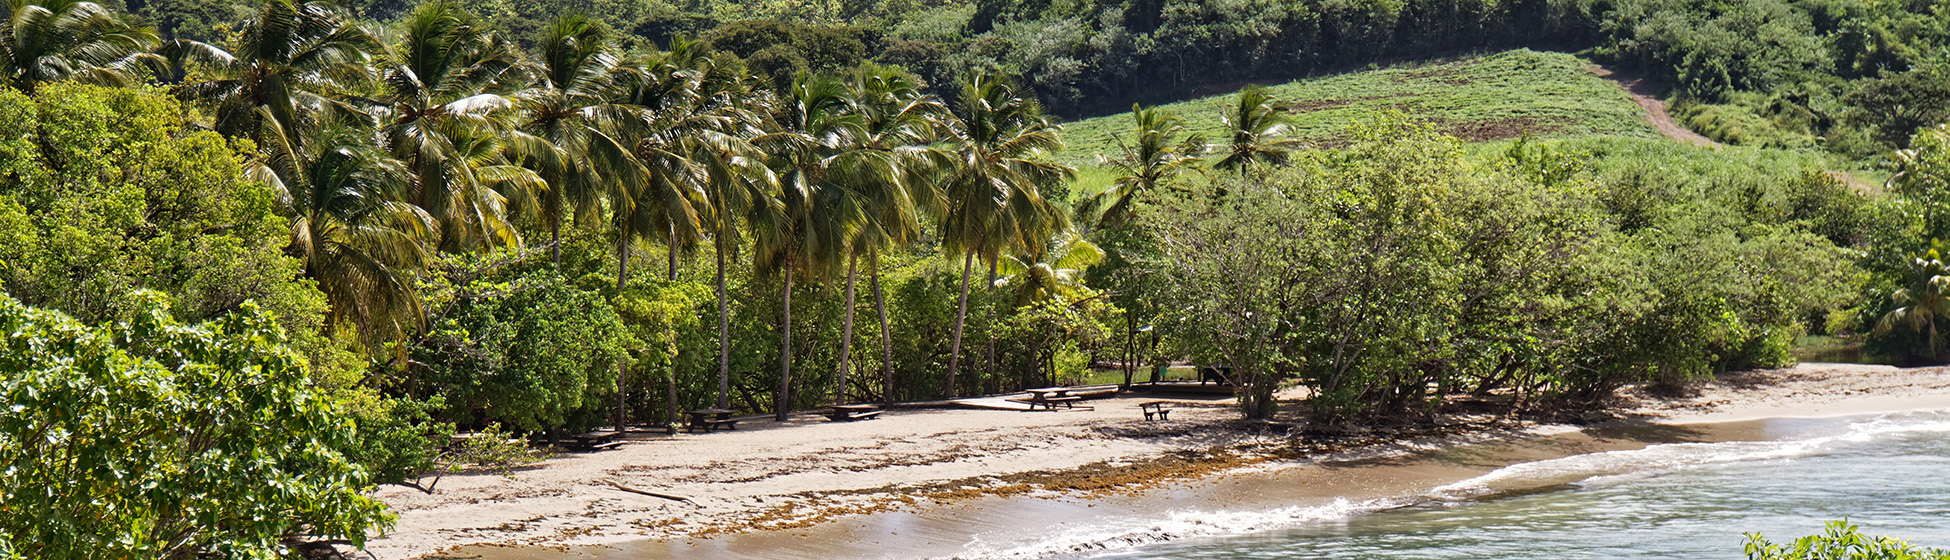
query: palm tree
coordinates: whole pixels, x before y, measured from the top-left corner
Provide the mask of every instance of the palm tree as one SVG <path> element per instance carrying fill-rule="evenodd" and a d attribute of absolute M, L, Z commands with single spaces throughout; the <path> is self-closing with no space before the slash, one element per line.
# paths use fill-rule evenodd
<path fill-rule="evenodd" d="M 415 173 L 409 200 L 434 216 L 441 225 L 439 247 L 449 250 L 467 250 L 486 245 L 518 246 L 521 242 L 506 214 L 509 204 L 547 187 L 540 175 L 513 162 L 543 162 L 543 166 L 562 157 L 546 140 L 513 129 L 513 100 L 495 92 L 529 82 L 515 48 L 485 27 L 485 23 L 449 0 L 438 0 L 421 5 L 404 19 L 384 77 L 387 104 L 374 110 L 383 124 L 380 133 L 391 153 Z"/>
<path fill-rule="evenodd" d="M 778 179 L 764 163 L 761 152 L 749 142 L 762 133 L 757 111 L 764 109 L 762 98 L 752 96 L 751 78 L 726 72 L 699 44 L 684 37 L 673 38 L 669 52 L 660 55 L 660 67 L 692 77 L 696 94 L 688 96 L 697 106 L 690 110 L 699 125 L 683 137 L 689 157 L 702 172 L 703 203 L 696 207 L 702 230 L 712 236 L 716 268 L 715 284 L 719 321 L 718 408 L 729 408 L 729 309 L 726 287 L 727 255 L 739 249 L 739 219 L 755 215 L 776 216 L 782 212 Z M 761 222 L 776 223 L 778 219 L 766 219 Z"/>
<path fill-rule="evenodd" d="M 781 318 L 781 371 L 776 416 L 782 422 L 791 406 L 791 293 L 795 273 L 821 274 L 844 256 L 867 216 L 867 202 L 854 190 L 857 186 L 894 181 L 889 153 L 862 147 L 868 135 L 864 119 L 856 112 L 845 83 L 829 75 L 801 75 L 796 77 L 779 109 L 779 131 L 754 140 L 768 151 L 781 185 L 780 214 L 755 222 L 757 269 L 781 272 L 785 281 Z"/>
<path fill-rule="evenodd" d="M 178 87 L 177 94 L 184 99 L 214 104 L 214 129 L 229 136 L 250 138 L 262 145 L 264 121 L 258 117 L 258 107 L 264 107 L 283 125 L 291 141 L 303 145 L 299 132 L 339 116 L 362 121 L 365 116 L 356 108 L 339 100 L 335 89 L 366 79 L 366 64 L 373 53 L 384 51 L 383 45 L 372 34 L 342 16 L 331 4 L 320 1 L 266 0 L 253 17 L 243 22 L 233 53 L 201 42 L 179 41 L 173 47 L 201 63 L 200 69 L 212 76 L 207 80 Z"/>
<path fill-rule="evenodd" d="M 905 247 L 918 239 L 921 230 L 920 217 L 923 212 L 939 215 L 941 198 L 925 179 L 930 166 L 944 154 L 928 146 L 947 110 L 936 98 L 922 95 L 912 75 L 897 68 L 867 64 L 848 75 L 846 86 L 865 131 L 862 148 L 890 155 L 882 161 L 888 168 L 864 177 L 869 180 L 843 186 L 845 191 L 864 200 L 864 219 L 855 237 L 847 243 L 844 320 L 836 402 L 845 402 L 851 354 L 857 262 L 863 249 L 867 254 L 870 280 L 880 325 L 883 400 L 893 401 L 892 351 L 882 291 L 879 282 L 879 253 L 882 247 Z"/>
<path fill-rule="evenodd" d="M 1890 299 L 1896 308 L 1886 313 L 1876 324 L 1874 332 L 1878 334 L 1887 332 L 1900 323 L 1925 334 L 1932 360 L 1939 360 L 1937 321 L 1950 314 L 1950 267 L 1942 259 L 1943 242 L 1935 240 L 1931 249 L 1924 254 L 1912 257 L 1906 285 L 1892 294 Z"/>
<path fill-rule="evenodd" d="M 1013 303 L 1018 306 L 1044 301 L 1072 298 L 1084 291 L 1083 272 L 1089 267 L 1103 262 L 1106 256 L 1103 250 L 1073 229 L 1065 229 L 1043 244 L 1033 247 L 1032 251 L 1011 254 L 1003 258 L 1001 270 L 1006 276 L 998 280 L 998 285 L 1014 292 Z"/>
<path fill-rule="evenodd" d="M 992 281 L 997 257 L 1007 248 L 1024 246 L 1026 240 L 1044 240 L 1063 226 L 1063 215 L 1038 193 L 1038 186 L 1072 178 L 1073 168 L 1041 159 L 1042 153 L 1061 148 L 1057 127 L 1042 116 L 1039 104 L 1019 96 L 1010 81 L 978 71 L 962 89 L 960 106 L 947 126 L 956 145 L 942 183 L 948 206 L 940 226 L 947 252 L 963 254 L 964 259 L 956 325 L 953 334 L 946 392 L 950 398 L 955 395 L 972 262 L 977 256 L 990 265 Z"/>
<path fill-rule="evenodd" d="M 435 231 L 434 219 L 416 206 L 399 201 L 410 185 L 410 172 L 405 166 L 368 142 L 370 138 L 355 128 L 334 127 L 321 130 L 303 147 L 292 141 L 287 129 L 268 108 L 260 109 L 269 157 L 265 165 L 250 170 L 253 179 L 261 180 L 283 193 L 292 220 L 289 252 L 304 262 L 304 274 L 318 283 L 330 307 L 325 326 L 328 330 L 350 321 L 369 345 L 376 346 L 383 340 L 398 339 L 421 325 L 423 318 L 413 276 L 426 265 L 424 243 Z"/>
<path fill-rule="evenodd" d="M 619 183 L 641 176 L 631 145 L 621 138 L 621 130 L 637 117 L 634 106 L 619 104 L 618 60 L 611 48 L 609 36 L 595 20 L 579 12 L 570 12 L 545 27 L 538 45 L 540 78 L 534 86 L 516 95 L 527 118 L 521 129 L 548 142 L 560 152 L 560 158 L 538 163 L 549 187 L 540 193 L 537 211 L 551 238 L 551 259 L 560 266 L 560 225 L 570 215 L 581 217 L 596 209 L 601 196 L 617 191 Z"/>
<path fill-rule="evenodd" d="M 1226 153 L 1214 166 L 1218 168 L 1245 172 L 1257 170 L 1261 164 L 1283 164 L 1288 152 L 1301 148 L 1303 143 L 1286 137 L 1291 132 L 1284 115 L 1272 106 L 1275 100 L 1263 86 L 1249 85 L 1241 91 L 1237 104 L 1222 112 L 1221 119 L 1230 131 L 1230 145 L 1216 148 Z"/>
<path fill-rule="evenodd" d="M 1117 157 L 1098 154 L 1099 162 L 1125 173 L 1110 188 L 1089 200 L 1085 213 L 1102 207 L 1098 227 L 1112 227 L 1130 222 L 1136 217 L 1134 204 L 1139 197 L 1155 191 L 1160 185 L 1181 174 L 1196 167 L 1205 142 L 1204 136 L 1196 133 L 1178 138 L 1185 130 L 1177 117 L 1162 113 L 1156 109 L 1133 105 L 1133 115 L 1136 126 L 1136 145 L 1126 145 L 1121 138 L 1117 139 L 1123 153 Z"/>
<path fill-rule="evenodd" d="M 11 87 L 31 95 L 42 83 L 69 80 L 119 87 L 139 82 L 146 73 L 167 71 L 165 60 L 152 52 L 159 44 L 155 28 L 138 24 L 133 16 L 119 14 L 97 3 L 80 0 L 7 0 L 0 9 L 0 77 Z"/>

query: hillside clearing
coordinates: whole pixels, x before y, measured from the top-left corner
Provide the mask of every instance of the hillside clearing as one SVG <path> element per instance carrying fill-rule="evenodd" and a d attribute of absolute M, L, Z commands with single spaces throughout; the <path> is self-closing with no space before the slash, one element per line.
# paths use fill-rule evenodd
<path fill-rule="evenodd" d="M 1530 136 L 1537 138 L 1591 136 L 1657 137 L 1659 133 L 1644 117 L 1644 109 L 1621 87 L 1589 71 L 1591 64 L 1569 54 L 1520 49 L 1488 55 L 1308 79 L 1269 87 L 1290 115 L 1296 136 L 1320 147 L 1336 147 L 1346 142 L 1338 137 L 1346 127 L 1389 111 L 1399 111 L 1432 123 L 1447 133 L 1473 142 Z M 1076 165 L 1094 165 L 1096 154 L 1116 151 L 1115 134 L 1123 135 L 1132 123 L 1127 113 L 1075 121 L 1065 125 L 1066 148 L 1057 158 Z M 1226 127 L 1220 118 L 1222 107 L 1236 98 L 1232 93 L 1159 106 L 1160 110 L 1181 118 L 1188 130 L 1204 133 L 1212 143 L 1223 141 Z"/>

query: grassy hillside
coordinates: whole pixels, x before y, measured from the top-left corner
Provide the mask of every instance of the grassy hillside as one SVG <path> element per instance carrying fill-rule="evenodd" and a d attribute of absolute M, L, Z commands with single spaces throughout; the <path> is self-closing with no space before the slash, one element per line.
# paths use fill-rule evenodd
<path fill-rule="evenodd" d="M 1315 78 L 1269 88 L 1289 110 L 1297 136 L 1323 148 L 1340 145 L 1337 135 L 1350 125 L 1386 111 L 1402 111 L 1437 124 L 1447 133 L 1472 141 L 1507 139 L 1528 135 L 1541 138 L 1603 135 L 1652 138 L 1658 133 L 1641 118 L 1641 109 L 1619 87 L 1588 72 L 1588 63 L 1570 54 L 1515 50 L 1490 55 Z M 1127 135 L 1133 124 L 1128 113 L 1065 123 L 1066 149 L 1057 158 L 1075 165 L 1095 165 L 1097 154 L 1118 150 L 1112 134 Z M 1160 106 L 1184 120 L 1187 128 L 1207 134 L 1211 142 L 1222 142 L 1226 136 L 1220 108 L 1237 99 L 1230 93 Z"/>

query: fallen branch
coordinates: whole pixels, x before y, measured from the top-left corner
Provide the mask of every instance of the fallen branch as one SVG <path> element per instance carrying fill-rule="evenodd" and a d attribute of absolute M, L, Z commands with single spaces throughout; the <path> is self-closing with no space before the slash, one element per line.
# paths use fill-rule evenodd
<path fill-rule="evenodd" d="M 676 495 L 647 491 L 629 487 L 613 481 L 606 481 L 607 484 L 621 491 L 669 500 L 685 502 L 694 506 L 703 507 L 691 498 Z"/>

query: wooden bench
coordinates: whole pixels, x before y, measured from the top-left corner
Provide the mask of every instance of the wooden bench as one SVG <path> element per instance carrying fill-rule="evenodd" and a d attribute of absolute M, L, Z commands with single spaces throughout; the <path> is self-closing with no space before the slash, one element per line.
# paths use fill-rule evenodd
<path fill-rule="evenodd" d="M 853 421 L 873 419 L 879 415 L 881 411 L 850 412 L 844 411 L 835 411 L 827 414 L 827 418 L 833 421 Z"/>
<path fill-rule="evenodd" d="M 1148 422 L 1155 418 L 1159 420 L 1168 420 L 1168 415 L 1171 409 L 1167 407 L 1168 403 L 1160 401 L 1161 402 L 1149 402 L 1140 404 L 1140 408 Z"/>
<path fill-rule="evenodd" d="M 599 451 L 611 449 L 622 446 L 624 442 L 617 440 L 622 436 L 622 432 L 603 430 L 599 430 L 567 437 L 564 446 L 573 451 Z"/>
<path fill-rule="evenodd" d="M 729 418 L 735 411 L 723 409 L 703 409 L 689 412 L 685 430 L 694 433 L 700 430 L 709 432 L 721 429 L 735 430 L 738 420 Z"/>

